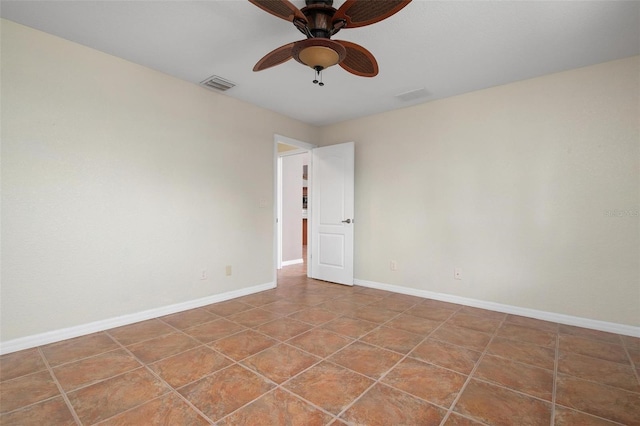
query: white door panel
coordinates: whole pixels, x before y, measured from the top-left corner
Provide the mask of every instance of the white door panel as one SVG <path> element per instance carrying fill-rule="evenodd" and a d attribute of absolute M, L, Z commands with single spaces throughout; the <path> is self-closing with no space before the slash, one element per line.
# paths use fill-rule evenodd
<path fill-rule="evenodd" d="M 344 266 L 344 236 L 340 234 L 334 234 L 320 233 L 318 238 L 319 254 L 318 263 L 323 266 L 343 268 Z"/>
<path fill-rule="evenodd" d="M 317 279 L 349 285 L 353 285 L 354 185 L 354 142 L 316 148 L 312 152 L 311 211 L 311 242 L 312 246 L 311 271 L 311 276 Z"/>

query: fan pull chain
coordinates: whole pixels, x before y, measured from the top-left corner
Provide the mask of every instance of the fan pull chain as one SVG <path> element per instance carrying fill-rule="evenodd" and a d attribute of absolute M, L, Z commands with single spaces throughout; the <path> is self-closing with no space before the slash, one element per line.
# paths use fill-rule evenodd
<path fill-rule="evenodd" d="M 313 81 L 314 84 L 318 84 L 320 86 L 324 86 L 324 84 L 322 81 L 322 69 L 318 67 L 318 68 L 315 69 L 315 77 Z"/>

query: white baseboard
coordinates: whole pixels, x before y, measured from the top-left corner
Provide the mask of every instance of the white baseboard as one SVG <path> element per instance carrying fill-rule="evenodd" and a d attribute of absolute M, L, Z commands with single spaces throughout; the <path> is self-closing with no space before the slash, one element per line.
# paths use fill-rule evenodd
<path fill-rule="evenodd" d="M 425 298 L 485 309 L 500 312 L 534 318 L 557 323 L 581 327 L 635 337 L 640 337 L 640 327 L 608 322 L 538 310 L 474 299 L 406 287 L 375 282 L 357 279 L 353 279 L 356 285 Z"/>
<path fill-rule="evenodd" d="M 292 265 L 304 263 L 304 261 L 301 257 L 300 259 L 296 259 L 287 261 L 283 261 L 282 264 L 283 267 Z"/>
<path fill-rule="evenodd" d="M 264 284 L 180 303 L 89 323 L 2 342 L 0 342 L 0 355 L 56 342 L 138 322 L 240 297 L 271 289 L 277 287 L 274 282 Z M 624 335 L 640 337 L 640 327 L 602 321 L 509 305 L 406 287 L 358 279 L 354 279 L 354 284 L 365 287 L 384 290 L 392 292 L 453 303 L 533 318 L 564 324 L 582 327 Z"/>
<path fill-rule="evenodd" d="M 263 284 L 180 303 L 161 307 L 89 323 L 11 340 L 0 343 L 0 355 L 14 352 L 89 334 L 150 319 L 159 317 L 220 302 L 275 288 L 275 282 Z"/>

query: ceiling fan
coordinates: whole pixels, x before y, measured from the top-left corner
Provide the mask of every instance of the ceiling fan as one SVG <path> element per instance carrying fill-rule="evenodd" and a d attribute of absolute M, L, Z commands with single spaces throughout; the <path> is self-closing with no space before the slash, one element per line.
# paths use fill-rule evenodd
<path fill-rule="evenodd" d="M 322 86 L 321 73 L 325 68 L 338 64 L 347 71 L 357 76 L 372 77 L 378 75 L 378 64 L 373 55 L 366 49 L 358 44 L 342 40 L 331 40 L 332 36 L 342 29 L 362 27 L 376 23 L 393 15 L 406 6 L 412 0 L 346 0 L 338 10 L 333 7 L 333 0 L 305 0 L 306 7 L 299 9 L 288 0 L 248 0 L 253 4 L 273 15 L 291 22 L 305 35 L 307 39 L 290 43 L 273 50 L 257 62 L 252 71 L 260 71 L 283 63 L 292 58 L 301 63 L 314 69 L 316 77 L 313 82 Z"/>

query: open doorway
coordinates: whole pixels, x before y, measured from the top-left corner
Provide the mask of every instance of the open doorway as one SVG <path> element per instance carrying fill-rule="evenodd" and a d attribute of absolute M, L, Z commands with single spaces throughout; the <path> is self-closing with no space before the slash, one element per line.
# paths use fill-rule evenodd
<path fill-rule="evenodd" d="M 307 186 L 308 180 L 305 171 L 307 167 L 309 154 L 306 152 L 286 155 L 286 154 L 280 156 L 281 183 L 280 188 L 281 196 L 279 221 L 281 225 L 281 248 L 280 252 L 281 260 L 281 267 L 304 263 L 303 253 L 307 244 L 307 216 L 308 209 Z"/>
<path fill-rule="evenodd" d="M 276 180 L 275 185 L 276 191 L 276 211 L 275 278 L 277 283 L 278 273 L 282 268 L 295 269 L 299 275 L 308 275 L 307 260 L 310 254 L 307 248 L 307 231 L 309 224 L 310 201 L 308 187 L 310 174 L 310 151 L 316 146 L 275 134 L 274 141 L 274 146 L 276 169 Z"/>

